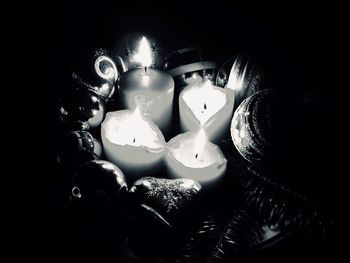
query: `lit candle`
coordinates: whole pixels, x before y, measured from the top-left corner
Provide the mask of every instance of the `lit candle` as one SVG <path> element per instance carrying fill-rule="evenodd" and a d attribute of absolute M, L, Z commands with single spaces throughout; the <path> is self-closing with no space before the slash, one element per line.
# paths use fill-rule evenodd
<path fill-rule="evenodd" d="M 219 184 L 226 172 L 227 161 L 223 154 L 218 146 L 208 141 L 204 130 L 202 128 L 197 132 L 189 132 L 178 135 L 172 139 L 167 144 L 167 150 L 165 156 L 167 171 L 170 178 L 187 178 L 198 181 L 203 187 L 205 189 L 209 190 L 214 188 Z"/>
<path fill-rule="evenodd" d="M 181 129 L 184 131 L 196 131 L 203 127 L 210 141 L 216 142 L 223 138 L 224 135 L 229 131 L 229 127 L 233 112 L 234 104 L 234 95 L 232 90 L 214 86 L 207 80 L 206 82 L 187 86 L 180 94 L 179 101 L 180 123 Z"/>
<path fill-rule="evenodd" d="M 131 182 L 139 177 L 149 175 L 154 175 L 162 169 L 165 144 L 164 138 L 158 127 L 148 118 L 142 115 L 138 107 L 134 112 L 127 110 L 116 111 L 107 113 L 104 121 L 101 126 L 101 134 L 105 155 L 108 160 L 121 168 Z"/>
<path fill-rule="evenodd" d="M 153 58 L 149 44 L 146 38 L 144 36 L 140 43 L 139 50 L 133 56 L 133 62 L 139 61 L 143 68 L 134 68 L 122 74 L 119 79 L 118 86 L 123 107 L 132 110 L 133 110 L 138 106 L 142 112 L 153 120 L 163 132 L 166 132 L 170 127 L 172 119 L 172 107 L 174 92 L 174 79 L 167 73 L 150 67 L 152 64 Z"/>

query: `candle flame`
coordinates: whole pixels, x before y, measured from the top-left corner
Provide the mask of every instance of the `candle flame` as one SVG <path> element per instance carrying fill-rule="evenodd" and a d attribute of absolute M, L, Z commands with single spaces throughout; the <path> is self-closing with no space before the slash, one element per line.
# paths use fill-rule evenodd
<path fill-rule="evenodd" d="M 194 141 L 194 147 L 195 158 L 198 158 L 198 154 L 199 155 L 203 152 L 207 139 L 207 137 L 204 129 L 202 127 L 195 136 Z"/>
<path fill-rule="evenodd" d="M 140 42 L 137 53 L 134 56 L 134 60 L 137 62 L 142 63 L 140 64 L 144 67 L 149 67 L 151 66 L 153 61 L 152 56 L 152 52 L 151 47 L 147 39 L 143 36 Z"/>
<path fill-rule="evenodd" d="M 142 113 L 140 108 L 138 105 L 132 113 L 131 120 L 134 121 L 138 120 L 142 117 Z"/>

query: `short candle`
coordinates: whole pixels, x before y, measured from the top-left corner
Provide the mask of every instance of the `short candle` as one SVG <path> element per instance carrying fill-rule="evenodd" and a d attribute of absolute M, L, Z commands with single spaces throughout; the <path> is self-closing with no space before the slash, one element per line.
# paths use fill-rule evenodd
<path fill-rule="evenodd" d="M 121 168 L 126 175 L 128 180 L 133 180 L 143 176 L 156 174 L 163 168 L 163 161 L 165 142 L 163 135 L 157 126 L 148 118 L 142 115 L 138 107 L 134 112 L 127 110 L 116 111 L 107 113 L 104 121 L 101 126 L 101 136 L 105 154 L 107 159 Z"/>
<path fill-rule="evenodd" d="M 171 178 L 189 178 L 198 181 L 203 187 L 205 189 L 209 190 L 215 188 L 219 184 L 226 172 L 227 161 L 225 157 L 218 146 L 208 141 L 206 137 L 205 131 L 202 129 L 197 132 L 189 132 L 178 135 L 170 140 L 167 144 L 167 148 L 165 156 L 168 176 Z"/>

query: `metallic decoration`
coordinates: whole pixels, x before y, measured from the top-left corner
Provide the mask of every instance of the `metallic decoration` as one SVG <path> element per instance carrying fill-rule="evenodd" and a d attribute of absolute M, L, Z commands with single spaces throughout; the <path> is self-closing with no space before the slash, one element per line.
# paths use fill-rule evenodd
<path fill-rule="evenodd" d="M 261 89 L 260 87 L 262 75 L 262 73 L 253 59 L 247 55 L 239 54 L 239 55 L 232 57 L 225 62 L 220 68 L 216 77 L 216 85 L 221 87 L 233 89 L 235 96 L 235 103 L 236 107 L 245 99 Z"/>
<path fill-rule="evenodd" d="M 94 138 L 89 132 L 85 131 L 71 131 L 66 134 L 62 140 L 59 146 L 60 148 L 58 156 L 58 160 L 61 164 L 69 166 L 73 166 L 80 165 L 86 162 L 93 160 L 97 160 L 101 158 L 102 154 L 102 147 L 101 143 Z"/>
<path fill-rule="evenodd" d="M 99 95 L 93 91 L 82 88 L 77 88 L 79 89 L 75 89 L 68 94 L 62 97 L 59 104 L 59 117 L 61 121 L 70 125 L 81 123 L 86 123 L 89 128 L 95 128 L 100 125 L 104 118 L 105 112 L 105 108 L 104 103 Z M 80 86 L 84 87 L 81 83 Z"/>
<path fill-rule="evenodd" d="M 231 124 L 231 136 L 234 144 L 240 154 L 247 160 L 251 162 L 258 162 L 267 165 L 277 166 L 292 162 L 296 157 L 297 142 L 303 128 L 303 123 L 302 104 L 297 97 L 287 92 L 267 90 L 262 90 L 245 99 L 235 111 Z"/>
<path fill-rule="evenodd" d="M 85 88 L 93 90 L 97 93 L 106 101 L 110 100 L 114 94 L 115 88 L 115 83 L 119 75 L 119 72 L 116 64 L 107 50 L 99 48 L 100 49 L 93 49 L 85 50 L 78 55 L 73 64 L 73 73 L 72 75 L 73 79 L 79 82 L 84 83 Z"/>
<path fill-rule="evenodd" d="M 165 60 L 164 68 L 169 74 L 173 76 L 177 87 L 179 88 L 198 82 L 202 82 L 206 80 L 214 81 L 216 74 L 217 70 L 217 66 L 215 62 L 211 60 L 206 59 L 196 48 L 192 47 L 189 47 L 174 51 L 166 55 L 164 60 Z"/>

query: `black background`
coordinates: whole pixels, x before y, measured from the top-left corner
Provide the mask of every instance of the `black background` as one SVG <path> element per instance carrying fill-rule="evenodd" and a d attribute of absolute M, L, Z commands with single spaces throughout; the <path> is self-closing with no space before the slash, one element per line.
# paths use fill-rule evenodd
<path fill-rule="evenodd" d="M 30 228 L 30 233 L 18 236 L 36 258 L 46 256 L 46 250 L 49 258 L 54 258 L 57 254 L 64 253 L 62 244 L 63 240 L 56 239 L 51 228 L 50 220 L 51 206 L 50 192 L 52 184 L 50 177 L 55 135 L 53 116 L 57 114 L 56 107 L 57 98 L 69 85 L 70 72 L 69 67 L 71 57 L 82 48 L 93 47 L 101 47 L 112 48 L 116 40 L 125 33 L 130 31 L 149 32 L 160 40 L 165 53 L 191 44 L 204 50 L 207 55 L 216 59 L 220 64 L 233 55 L 240 52 L 250 52 L 260 60 L 269 78 L 273 79 L 273 86 L 294 90 L 301 95 L 313 90 L 320 92 L 326 101 L 319 110 L 326 113 L 326 131 L 322 135 L 329 134 L 329 138 L 319 138 L 326 143 L 319 149 L 325 153 L 319 161 L 320 156 L 310 156 L 313 163 L 319 163 L 314 172 L 320 174 L 319 184 L 326 200 L 329 196 L 333 204 L 343 217 L 346 187 L 343 182 L 342 154 L 338 151 L 346 146 L 342 137 L 345 121 L 341 115 L 340 98 L 345 94 L 346 84 L 341 82 L 342 72 L 341 68 L 345 59 L 345 17 L 342 8 L 335 3 L 331 5 L 318 3 L 308 6 L 304 4 L 260 3 L 229 1 L 216 1 L 198 3 L 186 1 L 176 1 L 160 3 L 143 2 L 101 1 L 61 1 L 31 5 L 34 11 L 27 14 L 30 24 L 29 37 L 26 28 L 22 31 L 26 41 L 34 45 L 34 49 L 25 50 L 21 49 L 21 53 L 32 52 L 40 61 L 39 65 L 28 63 L 27 70 L 32 77 L 24 85 L 23 89 L 30 87 L 36 90 L 35 94 L 31 91 L 26 90 L 30 96 L 25 98 L 35 113 L 35 123 L 31 124 L 31 137 L 26 160 L 34 172 L 33 180 L 36 186 L 29 193 L 36 197 L 23 211 L 28 220 L 25 228 Z M 294 259 L 302 259 L 301 255 L 297 257 L 298 251 L 308 251 L 307 244 L 298 245 L 292 244 L 279 251 L 271 251 L 269 256 L 279 259 L 294 255 Z M 341 250 L 340 248 L 326 254 L 336 258 Z M 31 241 L 38 238 L 40 242 L 36 245 L 31 247 Z M 38 153 L 32 154 L 33 147 L 39 149 Z M 326 252 L 314 250 L 321 256 Z"/>

